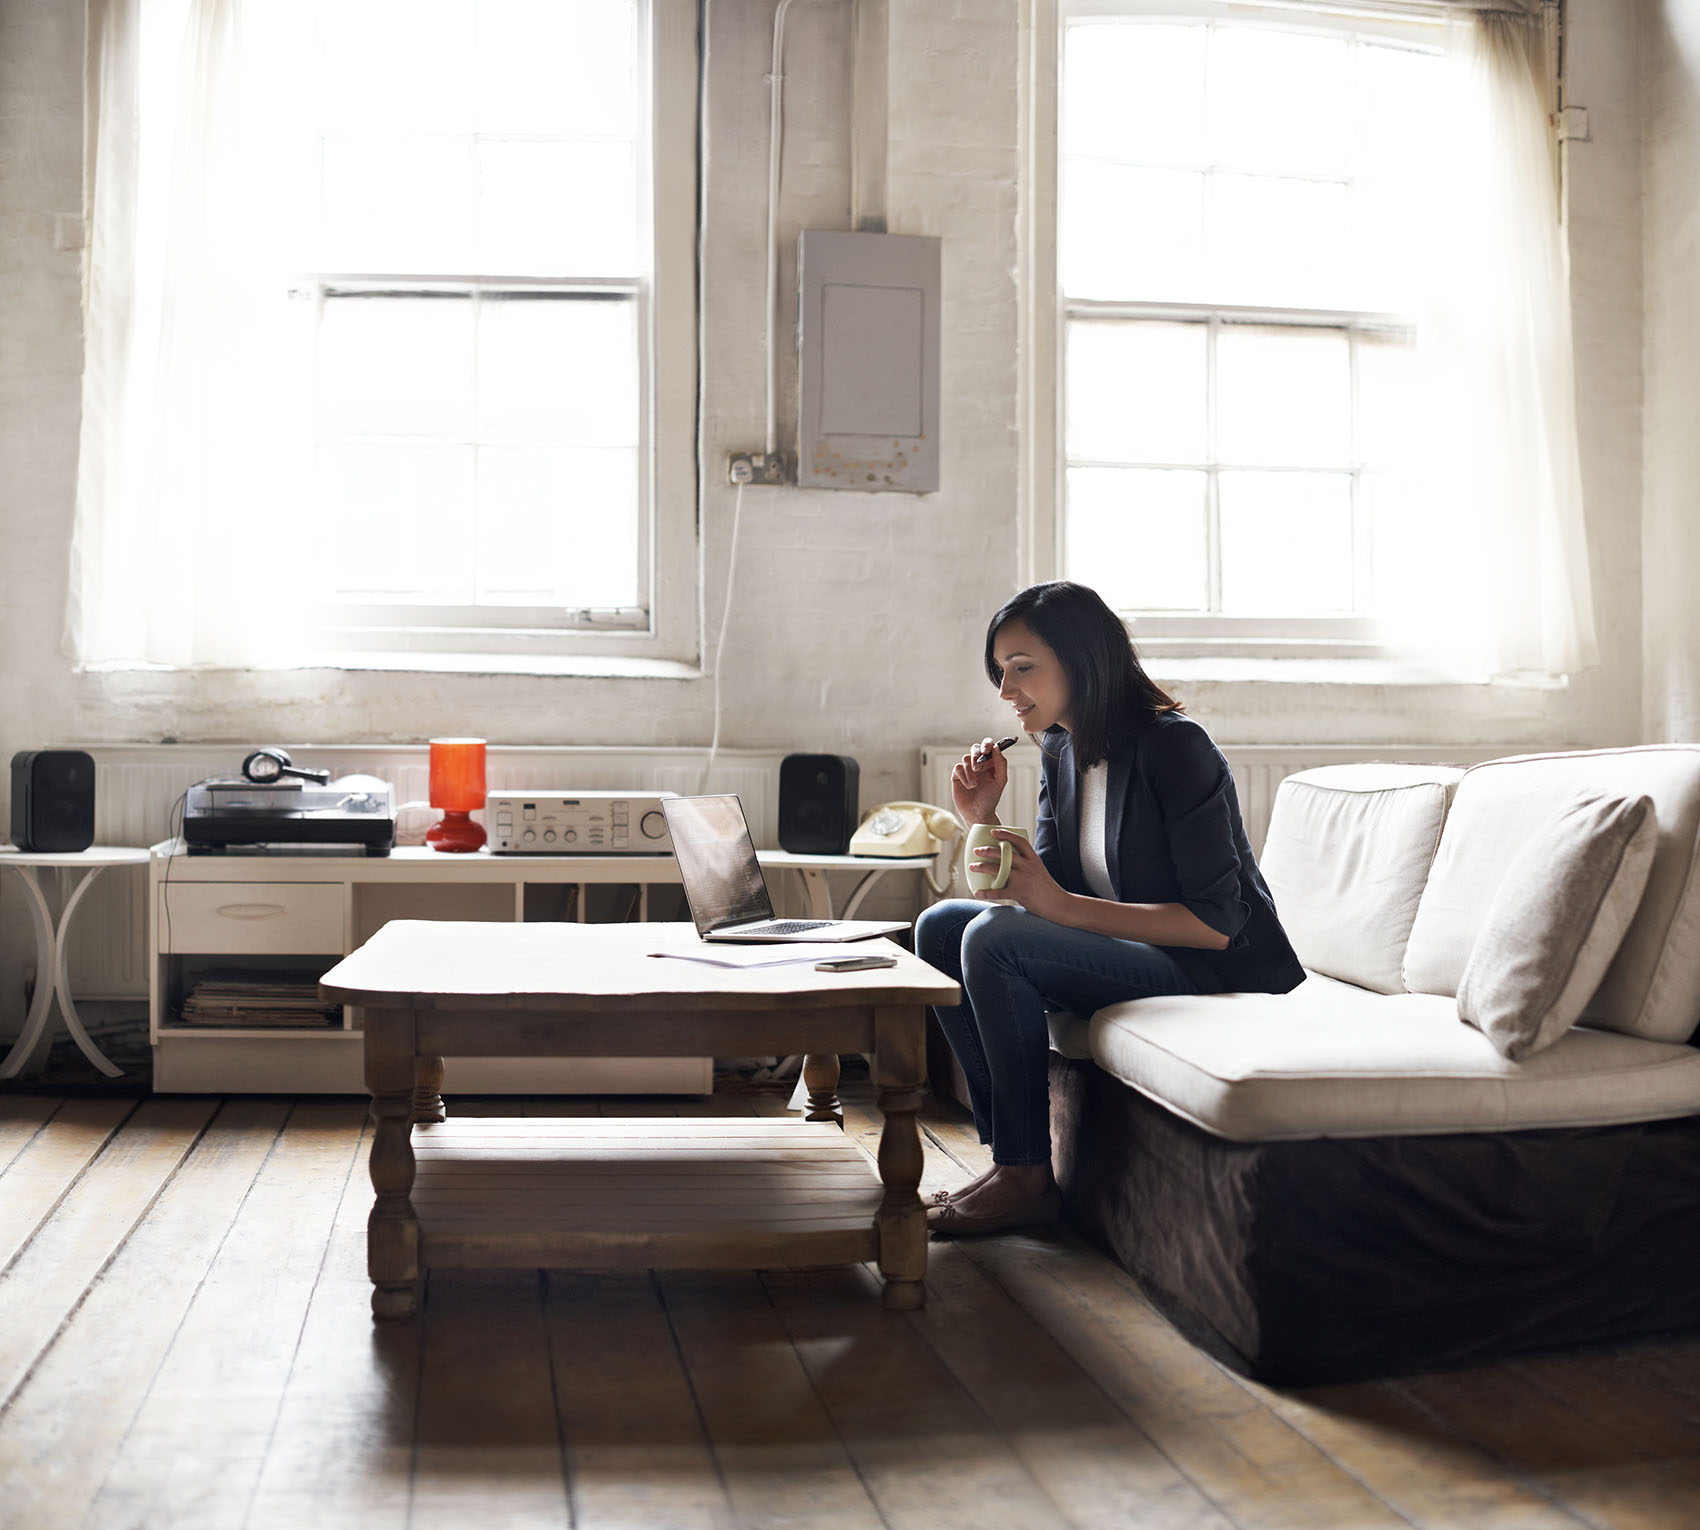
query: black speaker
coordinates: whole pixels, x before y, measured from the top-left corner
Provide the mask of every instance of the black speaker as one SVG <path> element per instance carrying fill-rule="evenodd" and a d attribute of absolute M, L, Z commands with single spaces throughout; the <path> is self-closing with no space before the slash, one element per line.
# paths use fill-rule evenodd
<path fill-rule="evenodd" d="M 800 854 L 843 854 L 858 823 L 859 767 L 855 759 L 841 755 L 793 754 L 782 759 L 779 780 L 778 836 L 781 849 Z"/>
<path fill-rule="evenodd" d="M 19 850 L 40 853 L 70 853 L 85 850 L 93 844 L 95 828 L 95 763 L 88 753 L 75 750 L 19 751 L 11 761 L 11 839 Z"/>

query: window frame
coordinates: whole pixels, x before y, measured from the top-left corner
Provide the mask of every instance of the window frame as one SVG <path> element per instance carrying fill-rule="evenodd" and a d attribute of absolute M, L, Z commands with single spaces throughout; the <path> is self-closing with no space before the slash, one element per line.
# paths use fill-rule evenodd
<path fill-rule="evenodd" d="M 339 297 L 438 292 L 479 302 L 485 296 L 522 296 L 529 288 L 568 299 L 620 292 L 634 301 L 639 348 L 639 603 L 622 609 L 327 602 L 320 610 L 322 644 L 335 664 L 350 667 L 454 667 L 484 655 L 504 668 L 529 659 L 550 670 L 585 664 L 599 672 L 620 661 L 691 661 L 699 658 L 700 602 L 696 463 L 698 150 L 700 70 L 697 8 L 693 0 L 636 0 L 639 46 L 648 60 L 648 115 L 640 152 L 642 234 L 651 246 L 648 276 L 560 279 L 458 274 L 310 272 L 299 283 L 316 308 Z"/>
<path fill-rule="evenodd" d="M 1405 329 L 1409 321 L 1401 316 L 1347 310 L 1333 311 L 1098 299 L 1067 299 L 1061 289 L 1058 257 L 1061 153 L 1061 72 L 1065 29 L 1073 20 L 1172 16 L 1190 20 L 1245 19 L 1249 8 L 1226 0 L 1025 0 L 1022 146 L 1025 172 L 1020 241 L 1031 278 L 1025 289 L 1021 413 L 1024 441 L 1019 567 L 1022 584 L 1061 577 L 1065 566 L 1067 453 L 1064 433 L 1067 332 L 1071 318 L 1143 318 L 1209 323 L 1240 322 L 1360 331 Z M 1381 659 L 1395 657 L 1378 637 L 1373 616 L 1242 616 L 1221 612 L 1120 611 L 1146 656 L 1266 659 Z M 1340 6 L 1264 0 L 1271 14 L 1301 25 L 1309 15 L 1335 9 L 1349 16 L 1353 32 L 1410 41 L 1417 23 L 1434 25 L 1442 8 L 1430 0 L 1372 0 Z M 1364 557 L 1356 483 L 1362 465 L 1354 462 L 1354 561 Z M 1216 464 L 1212 463 L 1209 523 L 1214 538 Z M 1213 591 L 1220 581 L 1213 549 L 1209 577 Z"/>

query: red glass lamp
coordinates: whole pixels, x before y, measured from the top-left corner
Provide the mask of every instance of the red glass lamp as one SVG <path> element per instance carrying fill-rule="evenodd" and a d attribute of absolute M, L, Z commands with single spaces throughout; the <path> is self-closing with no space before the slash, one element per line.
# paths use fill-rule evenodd
<path fill-rule="evenodd" d="M 429 805 L 444 810 L 444 817 L 427 831 L 426 844 L 440 852 L 474 852 L 485 846 L 486 828 L 470 819 L 470 812 L 484 808 L 486 795 L 486 741 L 482 739 L 446 738 L 429 741 Z"/>

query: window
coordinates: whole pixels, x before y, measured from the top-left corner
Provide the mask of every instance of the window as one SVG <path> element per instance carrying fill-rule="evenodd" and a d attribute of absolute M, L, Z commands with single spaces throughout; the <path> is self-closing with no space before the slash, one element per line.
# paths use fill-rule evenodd
<path fill-rule="evenodd" d="M 286 666 L 318 661 L 447 667 L 571 656 L 573 665 L 696 657 L 694 432 L 697 11 L 688 0 L 114 0 L 92 34 L 97 71 L 85 420 L 69 628 L 83 662 Z"/>
<path fill-rule="evenodd" d="M 1345 654 L 1372 644 L 1386 520 L 1406 513 L 1398 468 L 1406 450 L 1422 275 L 1417 256 L 1428 185 L 1423 114 L 1442 58 L 1438 25 L 1417 19 L 1378 21 L 1293 9 L 1181 4 L 1157 10 L 1066 4 L 1061 13 L 1056 187 L 1057 397 L 1056 569 L 1094 586 L 1133 620 L 1142 643 L 1230 650 L 1238 642 Z"/>
<path fill-rule="evenodd" d="M 302 237 L 291 295 L 309 395 L 312 502 L 356 535 L 334 539 L 327 619 L 348 648 L 561 648 L 574 632 L 657 633 L 656 584 L 689 558 L 693 500 L 688 463 L 656 452 L 656 443 L 690 439 L 690 308 L 666 288 L 688 288 L 694 157 L 688 150 L 695 73 L 680 48 L 695 36 L 674 5 L 626 0 L 339 0 L 323 8 L 290 150 Z"/>

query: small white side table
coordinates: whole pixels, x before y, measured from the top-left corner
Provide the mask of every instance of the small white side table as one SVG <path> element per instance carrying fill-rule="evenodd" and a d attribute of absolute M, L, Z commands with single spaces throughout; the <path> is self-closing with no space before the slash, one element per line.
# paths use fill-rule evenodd
<path fill-rule="evenodd" d="M 919 871 L 934 866 L 934 857 L 897 858 L 797 853 L 780 850 L 758 850 L 757 857 L 762 869 L 794 870 L 802 880 L 808 904 L 807 917 L 817 919 L 854 918 L 862 902 L 877 881 L 888 871 Z M 835 914 L 826 877 L 827 871 L 859 871 L 863 875 L 850 894 L 842 914 Z"/>
<path fill-rule="evenodd" d="M 109 866 L 146 864 L 149 854 L 146 849 L 96 846 L 80 852 L 52 853 L 23 852 L 0 846 L 0 869 L 16 869 L 25 885 L 34 931 L 37 959 L 37 977 L 32 1004 L 19 1037 L 0 1064 L 0 1080 L 16 1076 L 28 1062 L 46 1028 L 52 999 L 56 996 L 68 1030 L 85 1057 L 107 1077 L 122 1077 L 122 1072 L 93 1044 L 78 1016 L 69 988 L 67 931 L 77 907 L 98 874 Z M 69 891 L 56 923 L 36 873 L 41 869 L 81 870 L 83 874 Z"/>

